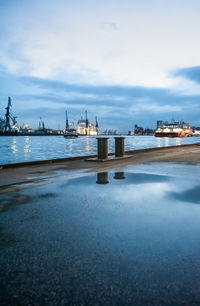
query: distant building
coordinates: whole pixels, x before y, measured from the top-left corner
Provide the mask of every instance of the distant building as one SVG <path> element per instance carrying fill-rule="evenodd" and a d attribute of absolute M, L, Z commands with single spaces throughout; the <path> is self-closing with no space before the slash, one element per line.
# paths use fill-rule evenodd
<path fill-rule="evenodd" d="M 135 124 L 134 129 L 134 131 L 128 131 L 128 135 L 131 136 L 141 136 L 143 135 L 150 136 L 154 135 L 155 130 L 153 129 L 148 128 L 144 128 Z"/>
<path fill-rule="evenodd" d="M 134 135 L 143 135 L 144 131 L 143 127 L 141 127 L 136 124 L 135 123 L 134 130 Z"/>

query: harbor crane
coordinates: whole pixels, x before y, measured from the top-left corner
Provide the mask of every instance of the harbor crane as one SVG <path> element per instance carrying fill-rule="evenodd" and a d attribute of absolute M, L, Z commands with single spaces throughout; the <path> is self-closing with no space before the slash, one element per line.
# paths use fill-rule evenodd
<path fill-rule="evenodd" d="M 8 97 L 8 104 L 6 108 L 5 121 L 4 131 L 6 132 L 10 132 L 12 130 L 12 126 L 15 126 L 17 122 L 16 119 L 17 117 L 12 116 L 11 112 L 10 114 L 10 109 L 12 105 L 11 103 L 11 99 L 12 98 Z M 11 127 L 10 120 L 11 119 L 13 123 Z"/>

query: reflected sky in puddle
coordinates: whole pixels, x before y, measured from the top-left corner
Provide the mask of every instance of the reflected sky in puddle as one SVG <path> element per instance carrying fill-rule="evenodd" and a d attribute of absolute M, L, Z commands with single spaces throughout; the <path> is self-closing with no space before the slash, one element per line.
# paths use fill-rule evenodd
<path fill-rule="evenodd" d="M 171 192 L 170 195 L 172 198 L 180 201 L 193 203 L 196 204 L 200 204 L 200 185 L 190 189 L 186 190 L 178 193 L 179 192 Z"/>
<path fill-rule="evenodd" d="M 194 166 L 175 164 L 155 164 L 131 166 L 124 168 L 92 174 L 81 173 L 82 177 L 77 177 L 77 172 L 63 176 L 59 179 L 21 191 L 23 196 L 27 196 L 29 200 L 27 205 L 20 205 L 1 214 L 4 237 L 9 237 L 15 234 L 15 242 L 3 245 L 0 254 L 0 278 L 4 280 L 2 286 L 8 290 L 11 296 L 17 290 L 19 300 L 25 303 L 40 304 L 44 301 L 60 304 L 61 299 L 67 304 L 84 305 L 192 305 L 200 303 L 200 228 L 199 224 L 200 216 L 200 206 L 191 203 L 199 204 L 200 187 L 199 166 Z M 29 287 L 30 281 L 34 283 L 35 296 Z M 4 302 L 14 302 L 7 297 L 5 292 Z"/>

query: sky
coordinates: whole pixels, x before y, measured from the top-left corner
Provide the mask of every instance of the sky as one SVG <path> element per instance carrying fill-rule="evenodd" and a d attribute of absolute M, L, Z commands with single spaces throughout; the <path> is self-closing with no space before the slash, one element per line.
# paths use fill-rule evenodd
<path fill-rule="evenodd" d="M 75 124 L 80 117 L 84 115 L 87 109 L 90 122 L 94 122 L 97 115 L 101 131 L 111 128 L 123 133 L 133 129 L 134 124 L 146 127 L 155 128 L 157 120 L 184 120 L 194 126 L 200 126 L 200 44 L 199 40 L 200 28 L 200 0 L 195 0 L 89 0 L 0 0 L 0 116 L 3 117 L 9 95 L 12 100 L 12 112 L 17 118 L 19 125 L 27 122 L 34 128 L 38 128 L 39 118 L 42 117 L 47 127 L 56 128 L 65 128 L 65 110 L 68 111 L 69 121 Z"/>

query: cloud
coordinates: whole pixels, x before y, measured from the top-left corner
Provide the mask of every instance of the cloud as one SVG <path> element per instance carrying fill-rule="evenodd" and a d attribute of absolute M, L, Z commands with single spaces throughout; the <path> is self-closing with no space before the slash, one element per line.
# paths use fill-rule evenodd
<path fill-rule="evenodd" d="M 173 74 L 174 76 L 178 77 L 182 77 L 195 82 L 198 83 L 200 83 L 200 66 L 194 66 L 192 67 L 188 67 L 176 70 Z"/>
<path fill-rule="evenodd" d="M 51 93 L 57 94 L 62 97 L 63 100 L 66 97 L 73 98 L 73 94 L 79 96 L 77 100 L 87 100 L 89 104 L 92 101 L 102 103 L 109 101 L 110 105 L 118 105 L 130 106 L 134 102 L 138 102 L 136 103 L 146 105 L 149 103 L 156 103 L 164 107 L 164 105 L 176 105 L 176 102 L 180 106 L 189 101 L 193 103 L 198 103 L 199 99 L 199 95 L 186 96 L 167 88 L 156 88 L 139 86 L 107 85 L 91 85 L 85 84 L 81 85 L 77 84 L 72 84 L 60 81 L 37 78 L 29 77 L 22 77 L 20 80 L 27 85 L 35 86 L 46 92 Z"/>
<path fill-rule="evenodd" d="M 175 6 L 172 0 L 157 3 L 153 0 L 132 1 L 128 0 L 95 1 L 37 0 L 33 1 L 19 0 L 0 0 L 0 101 L 2 101 L 0 113 L 4 114 L 7 97 L 11 96 L 13 100 L 13 109 L 21 121 L 27 119 L 33 122 L 38 120 L 37 116 L 44 115 L 51 124 L 63 120 L 64 111 L 67 107 L 71 117 L 78 119 L 87 108 L 91 117 L 98 116 L 102 126 L 106 128 L 115 127 L 124 132 L 131 129 L 134 123 L 145 126 L 154 127 L 157 119 L 169 120 L 173 117 L 178 120 L 182 119 L 199 126 L 200 110 L 200 85 L 200 72 L 199 59 L 200 47 L 197 43 L 199 36 L 199 29 L 200 23 L 199 14 L 200 2 L 193 0 L 189 2 L 178 0 Z M 168 73 L 175 67 L 189 67 L 176 70 L 172 76 Z"/>
<path fill-rule="evenodd" d="M 2 90 L 0 96 L 1 101 L 5 101 L 5 107 L 7 102 L 7 96 L 11 96 L 13 103 L 13 112 L 18 118 L 19 122 L 28 122 L 34 126 L 40 116 L 44 116 L 47 126 L 57 127 L 58 122 L 62 122 L 64 127 L 65 110 L 67 109 L 71 118 L 75 123 L 86 110 L 88 110 L 90 120 L 94 121 L 95 116 L 98 116 L 101 128 L 113 128 L 125 133 L 132 128 L 135 123 L 147 127 L 155 127 L 156 120 L 171 120 L 171 118 L 187 121 L 193 125 L 199 125 L 200 110 L 199 106 L 200 100 L 200 95 L 186 95 L 171 89 L 167 88 L 137 86 L 105 85 L 77 84 L 50 79 L 31 77 L 26 76 L 18 77 L 7 73 L 0 68 L 0 82 L 2 85 Z M 4 110 L 1 110 L 2 115 Z"/>
<path fill-rule="evenodd" d="M 154 1 L 132 1 L 128 0 L 110 1 L 89 1 L 43 0 L 27 1 L 1 0 L 0 19 L 0 64 L 4 65 L 9 72 L 19 74 L 47 78 L 53 78 L 77 83 L 138 85 L 160 87 L 167 87 L 170 82 L 167 72 L 175 66 L 183 67 L 196 64 L 199 60 L 200 47 L 196 44 L 199 36 L 199 5 L 197 0 L 176 2 L 176 6 L 170 1 L 155 5 Z"/>
<path fill-rule="evenodd" d="M 104 22 L 104 26 L 105 25 L 109 27 L 114 30 L 118 30 L 118 24 L 113 22 Z"/>
<path fill-rule="evenodd" d="M 72 84 L 55 80 L 51 80 L 32 77 L 21 77 L 20 80 L 24 87 L 32 88 L 31 93 L 25 94 L 20 94 L 15 98 L 21 101 L 22 106 L 24 101 L 29 101 L 29 107 L 34 110 L 29 112 L 36 116 L 35 108 L 38 108 L 38 113 L 44 113 L 49 119 L 52 114 L 53 110 L 55 110 L 54 118 L 61 116 L 66 108 L 73 118 L 79 118 L 82 113 L 87 109 L 91 117 L 98 116 L 103 126 L 108 127 L 112 124 L 112 127 L 116 127 L 125 131 L 131 128 L 132 122 L 138 123 L 147 126 L 154 127 L 157 119 L 169 120 L 173 117 L 180 121 L 182 119 L 187 121 L 198 120 L 200 95 L 183 95 L 170 89 L 143 87 L 136 86 L 108 85 Z"/>
<path fill-rule="evenodd" d="M 117 97 L 132 98 L 145 98 L 157 100 L 170 100 L 170 97 L 174 99 L 175 94 L 169 89 L 145 87 L 141 86 L 135 86 L 113 85 L 94 85 L 86 84 L 80 85 L 76 84 L 72 84 L 60 81 L 44 79 L 40 78 L 28 77 L 21 77 L 21 81 L 27 84 L 35 85 L 41 88 L 41 89 L 57 91 L 58 92 L 77 92 L 83 94 L 87 94 L 104 95 L 112 97 L 117 96 Z"/>

